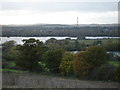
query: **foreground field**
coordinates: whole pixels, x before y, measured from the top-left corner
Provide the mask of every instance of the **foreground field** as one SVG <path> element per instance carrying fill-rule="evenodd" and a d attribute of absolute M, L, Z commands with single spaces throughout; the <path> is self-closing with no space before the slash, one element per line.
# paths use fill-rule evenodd
<path fill-rule="evenodd" d="M 58 77 L 43 75 L 34 74 L 28 73 L 18 73 L 4 72 L 2 76 L 3 76 L 3 88 L 118 88 L 119 84 L 120 83 L 110 82 L 94 81 L 77 80 L 75 79 L 69 79 Z"/>

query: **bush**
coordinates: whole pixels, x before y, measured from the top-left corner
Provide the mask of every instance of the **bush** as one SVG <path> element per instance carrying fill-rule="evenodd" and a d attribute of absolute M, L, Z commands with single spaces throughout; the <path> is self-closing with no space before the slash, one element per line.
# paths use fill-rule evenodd
<path fill-rule="evenodd" d="M 114 42 L 110 41 L 108 42 L 106 42 L 108 43 L 103 46 L 105 47 L 107 51 L 120 51 L 120 42 L 116 41 L 118 42 Z"/>
<path fill-rule="evenodd" d="M 73 64 L 74 54 L 69 52 L 65 52 L 61 61 L 60 68 L 59 66 L 61 74 L 65 76 L 68 76 L 73 75 Z"/>
<path fill-rule="evenodd" d="M 80 52 L 76 54 L 75 61 L 74 60 L 73 66 L 74 72 L 77 77 L 82 77 L 88 75 L 89 71 L 90 73 L 91 66 L 88 62 L 87 64 L 85 57 L 86 59 L 87 52 Z"/>
<path fill-rule="evenodd" d="M 115 73 L 114 75 L 115 71 L 115 66 L 107 64 L 105 64 L 99 67 L 94 68 L 94 69 L 91 73 L 90 78 L 94 80 L 106 80 L 104 81 L 114 80 L 114 77 Z"/>
<path fill-rule="evenodd" d="M 114 80 L 120 82 L 120 66 L 118 66 L 115 71 L 115 75 Z"/>
<path fill-rule="evenodd" d="M 86 57 L 87 57 L 86 61 L 94 67 L 99 66 L 106 63 L 107 61 L 107 53 L 105 49 L 99 46 L 95 46 L 91 47 L 86 50 L 87 54 Z"/>
<path fill-rule="evenodd" d="M 120 56 L 117 56 L 116 59 L 116 61 L 120 61 Z"/>
<path fill-rule="evenodd" d="M 83 77 L 89 75 L 93 68 L 101 65 L 105 63 L 106 63 L 106 59 L 107 53 L 106 52 L 102 47 L 98 46 L 93 46 L 95 47 L 91 47 L 87 49 L 87 50 L 82 52 L 78 52 L 76 55 L 76 58 L 73 65 L 75 74 L 79 77 Z"/>
<path fill-rule="evenodd" d="M 50 72 L 57 73 L 59 73 L 59 68 L 63 54 L 64 51 L 61 49 L 54 49 L 52 50 L 48 50 L 44 55 L 44 63 L 46 64 L 46 68 L 48 68 Z"/>
<path fill-rule="evenodd" d="M 8 62 L 4 60 L 4 62 L 2 62 L 2 68 L 6 68 L 8 66 Z"/>

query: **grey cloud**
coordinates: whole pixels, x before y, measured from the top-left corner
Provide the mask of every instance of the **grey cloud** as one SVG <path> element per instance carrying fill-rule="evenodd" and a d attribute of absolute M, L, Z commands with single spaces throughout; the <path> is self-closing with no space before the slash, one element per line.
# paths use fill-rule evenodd
<path fill-rule="evenodd" d="M 3 1 L 1 10 L 25 10 L 38 11 L 36 12 L 43 11 L 48 11 L 46 12 L 53 11 L 77 11 L 92 12 L 101 12 L 112 11 L 116 11 L 118 10 L 118 6 L 117 2 L 85 2 L 87 3 L 83 2 L 59 2 L 61 3 L 55 2 L 50 2 L 34 3 L 30 3 L 18 2 L 20 3 L 16 2 L 4 2 Z"/>

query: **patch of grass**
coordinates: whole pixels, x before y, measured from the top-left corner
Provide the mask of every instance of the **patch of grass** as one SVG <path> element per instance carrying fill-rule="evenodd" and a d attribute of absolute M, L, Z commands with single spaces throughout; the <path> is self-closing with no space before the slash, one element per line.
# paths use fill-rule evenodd
<path fill-rule="evenodd" d="M 79 43 L 90 44 L 91 44 L 95 41 L 97 40 L 79 40 Z"/>
<path fill-rule="evenodd" d="M 0 69 L 0 71 L 7 72 L 14 72 L 18 73 L 27 72 L 27 71 L 16 70 L 10 69 Z"/>
<path fill-rule="evenodd" d="M 120 65 L 120 61 L 110 61 L 107 63 L 115 66 L 119 66 Z"/>

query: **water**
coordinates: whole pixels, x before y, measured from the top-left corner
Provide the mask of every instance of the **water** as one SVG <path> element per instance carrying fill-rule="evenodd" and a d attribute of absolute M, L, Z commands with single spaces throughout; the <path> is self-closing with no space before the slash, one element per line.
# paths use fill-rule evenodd
<path fill-rule="evenodd" d="M 120 56 L 120 52 L 118 51 L 107 51 L 107 53 L 110 53 L 116 56 Z M 75 54 L 79 51 L 70 51 Z"/>
<path fill-rule="evenodd" d="M 54 39 L 60 40 L 68 38 L 73 39 L 77 39 L 77 37 L 0 37 L 0 44 L 4 43 L 4 42 L 12 40 L 16 41 L 17 44 L 23 44 L 22 40 L 24 39 L 28 39 L 32 38 L 37 39 L 43 42 L 44 42 L 49 39 L 52 38 L 56 38 Z"/>
<path fill-rule="evenodd" d="M 77 37 L 0 37 L 0 44 L 4 43 L 4 42 L 12 40 L 16 41 L 17 44 L 23 44 L 22 40 L 25 39 L 34 38 L 35 39 L 39 39 L 39 40 L 44 42 L 49 39 L 52 38 L 56 38 L 54 39 L 60 40 L 68 38 L 73 39 L 77 39 Z M 86 39 L 99 39 L 108 38 L 108 37 L 86 37 Z M 109 53 L 116 54 L 114 55 L 120 56 L 120 52 L 116 51 L 117 52 L 107 52 Z M 77 53 L 79 51 L 72 51 L 73 53 Z M 110 38 L 120 38 L 120 37 L 109 37 Z M 1 49 L 1 45 L 0 47 Z"/>
<path fill-rule="evenodd" d="M 106 36 L 96 37 L 92 37 L 86 36 L 85 39 L 120 39 L 120 37 L 110 37 Z"/>
<path fill-rule="evenodd" d="M 54 39 L 60 40 L 68 38 L 73 39 L 77 39 L 77 37 L 57 37 L 51 36 L 53 37 L 0 37 L 0 44 L 5 42 L 8 41 L 13 40 L 17 42 L 17 44 L 23 44 L 22 40 L 25 39 L 33 38 L 38 39 L 43 42 L 44 42 L 49 39 L 52 38 L 56 38 Z M 110 37 L 106 36 L 96 37 L 92 37 L 86 36 L 85 39 L 109 39 L 107 38 L 119 39 L 120 37 Z M 2 40 L 2 41 L 1 42 L 1 40 Z"/>
<path fill-rule="evenodd" d="M 120 52 L 116 51 L 109 51 L 106 53 L 110 53 L 117 56 L 120 56 Z"/>

